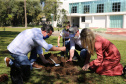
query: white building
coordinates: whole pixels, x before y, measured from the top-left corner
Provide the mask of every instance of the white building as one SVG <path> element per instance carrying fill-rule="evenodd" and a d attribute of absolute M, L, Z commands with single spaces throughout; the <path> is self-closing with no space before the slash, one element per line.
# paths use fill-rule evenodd
<path fill-rule="evenodd" d="M 67 17 L 70 22 L 72 26 L 78 26 L 80 28 L 90 27 L 95 28 L 95 27 L 100 28 L 126 28 L 126 0 L 60 0 L 63 2 L 62 6 L 59 7 L 63 8 L 68 11 Z"/>

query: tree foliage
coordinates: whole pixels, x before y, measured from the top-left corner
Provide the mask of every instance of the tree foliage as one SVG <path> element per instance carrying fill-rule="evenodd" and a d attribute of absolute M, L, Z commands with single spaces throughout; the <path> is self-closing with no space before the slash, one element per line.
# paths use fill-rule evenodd
<path fill-rule="evenodd" d="M 63 3 L 59 2 L 59 0 L 44 0 L 44 4 L 45 3 L 43 12 L 44 12 L 48 22 L 49 21 L 51 20 L 51 14 L 54 14 L 54 19 L 56 22 L 57 18 L 57 13 L 59 10 L 58 11 L 59 6 Z"/>
<path fill-rule="evenodd" d="M 58 19 L 59 19 L 60 13 L 57 12 L 62 11 L 63 15 L 65 16 L 65 12 L 63 12 L 63 10 L 60 10 L 58 9 L 59 7 L 62 3 L 58 0 L 26 0 L 26 4 L 27 20 L 28 25 L 31 22 L 33 22 L 37 24 L 40 22 L 42 17 L 45 16 L 47 21 L 51 21 L 52 20 L 51 18 L 51 14 L 55 15 L 53 16 L 55 21 Z M 24 27 L 25 22 L 24 1 L 25 0 L 0 0 L 1 5 L 0 6 L 0 26 L 8 26 L 6 25 L 10 26 L 10 25 L 14 26 L 23 25 Z M 44 7 L 42 7 L 42 3 L 44 3 Z M 63 18 L 64 20 L 64 17 Z"/>
<path fill-rule="evenodd" d="M 20 25 L 24 25 L 25 20 L 24 9 L 24 0 L 0 0 L 1 5 L 0 6 L 0 17 L 1 15 L 0 20 L 0 26 L 13 25 L 15 26 Z M 42 14 L 42 9 L 41 5 L 39 0 L 26 0 L 27 17 L 28 24 L 30 22 L 36 22 L 38 23 L 42 17 L 42 15 L 40 17 L 40 14 Z"/>
<path fill-rule="evenodd" d="M 54 20 L 57 21 L 57 25 L 63 25 L 63 22 L 67 22 L 68 20 L 66 15 L 67 11 L 64 9 L 59 9 L 59 8 L 62 4 L 63 3 L 58 0 L 43 0 L 41 1 L 45 3 L 45 4 L 43 12 L 44 12 L 48 22 L 49 21 L 51 20 L 51 14 L 54 14 Z"/>

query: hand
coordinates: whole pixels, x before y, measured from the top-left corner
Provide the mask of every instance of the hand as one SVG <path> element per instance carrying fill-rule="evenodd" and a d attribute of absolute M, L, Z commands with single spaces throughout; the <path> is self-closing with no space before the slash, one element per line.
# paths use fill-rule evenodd
<path fill-rule="evenodd" d="M 65 62 L 73 61 L 72 60 L 72 59 L 70 59 Z"/>
<path fill-rule="evenodd" d="M 43 60 L 44 65 L 45 64 L 50 63 L 49 61 L 45 60 Z"/>
<path fill-rule="evenodd" d="M 89 67 L 89 63 L 87 64 L 86 64 L 81 68 L 85 71 L 87 71 Z"/>
<path fill-rule="evenodd" d="M 60 44 L 58 44 L 58 47 L 60 47 Z"/>

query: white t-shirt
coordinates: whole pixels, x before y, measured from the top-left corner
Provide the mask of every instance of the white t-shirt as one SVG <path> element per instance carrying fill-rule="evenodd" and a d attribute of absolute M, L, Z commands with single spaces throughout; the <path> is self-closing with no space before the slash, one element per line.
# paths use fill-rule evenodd
<path fill-rule="evenodd" d="M 69 31 L 66 31 L 64 28 L 60 34 L 60 36 L 61 36 L 66 39 L 69 39 Z"/>
<path fill-rule="evenodd" d="M 76 44 L 81 48 L 83 47 L 81 45 L 80 34 L 78 38 L 70 37 L 70 49 L 75 49 L 75 44 Z M 79 29 L 79 33 L 81 33 L 81 30 L 83 29 Z"/>

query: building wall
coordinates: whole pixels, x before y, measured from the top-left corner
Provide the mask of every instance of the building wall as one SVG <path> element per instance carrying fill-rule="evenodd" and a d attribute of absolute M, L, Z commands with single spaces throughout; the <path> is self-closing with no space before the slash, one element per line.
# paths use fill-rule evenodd
<path fill-rule="evenodd" d="M 88 23 L 92 23 L 92 17 L 91 16 L 87 16 L 86 18 L 85 16 L 85 22 Z"/>
<path fill-rule="evenodd" d="M 94 23 L 92 23 L 96 26 L 93 27 L 105 28 L 105 18 L 107 17 L 103 16 L 95 16 L 94 19 Z"/>
<path fill-rule="evenodd" d="M 69 13 L 71 13 L 71 10 L 73 6 L 77 6 L 77 13 L 83 14 L 84 12 L 84 6 L 89 5 L 90 7 L 89 11 L 90 10 L 89 14 L 90 13 L 97 13 L 97 5 L 100 4 L 104 4 L 104 9 L 103 13 L 114 12 L 112 11 L 113 3 L 118 3 L 119 2 L 121 6 L 120 8 L 120 12 L 126 11 L 126 0 L 97 0 L 95 1 L 81 2 L 77 2 L 69 3 Z"/>
<path fill-rule="evenodd" d="M 117 27 L 120 26 L 119 28 L 126 28 L 126 0 L 89 0 L 91 1 L 87 0 L 88 1 L 84 0 L 83 1 L 81 0 L 65 0 L 68 6 L 65 5 L 65 4 L 61 7 L 64 7 L 67 11 L 68 9 L 68 15 L 67 13 L 68 19 L 70 22 L 72 26 L 74 24 L 79 25 L 80 28 L 89 27 L 93 27 L 106 28 L 113 28 L 114 26 L 112 27 L 112 24 L 116 23 L 117 22 L 122 22 L 118 24 Z M 113 7 L 113 3 L 120 3 L 120 11 L 113 11 L 112 8 Z M 100 13 L 97 13 L 97 5 L 99 4 L 104 4 L 104 11 Z M 89 5 L 90 7 L 90 12 L 85 12 L 84 14 L 84 7 L 85 5 Z M 72 13 L 71 10 L 73 6 L 77 6 L 77 11 L 76 13 Z M 121 16 L 122 18 L 121 20 L 117 20 L 116 16 Z M 112 22 L 111 17 L 113 17 L 116 21 L 113 23 Z M 85 17 L 85 22 L 82 22 L 82 17 Z M 74 18 L 76 21 L 74 23 L 72 22 L 73 20 Z M 121 27 L 120 25 L 121 23 Z"/>

